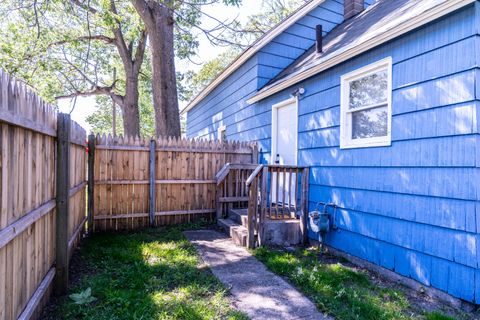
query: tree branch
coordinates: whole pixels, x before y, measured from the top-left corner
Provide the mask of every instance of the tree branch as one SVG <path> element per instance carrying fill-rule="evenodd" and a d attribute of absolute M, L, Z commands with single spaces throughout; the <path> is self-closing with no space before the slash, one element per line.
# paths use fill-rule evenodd
<path fill-rule="evenodd" d="M 98 10 L 86 4 L 79 0 L 71 0 L 72 3 L 77 6 L 83 9 L 88 11 L 93 14 L 99 13 L 98 12 Z"/>
<path fill-rule="evenodd" d="M 115 41 L 115 39 L 104 35 L 93 35 L 89 36 L 88 35 L 84 36 L 80 36 L 76 38 L 72 39 L 57 41 L 52 43 L 48 45 L 49 48 L 53 46 L 60 45 L 77 41 L 88 41 L 93 40 L 98 41 L 102 41 L 109 44 L 113 44 Z"/>
<path fill-rule="evenodd" d="M 115 42 L 114 42 L 117 47 L 120 56 L 126 68 L 130 68 L 132 64 L 132 54 L 130 50 L 128 48 L 124 39 L 120 24 L 117 20 L 117 26 L 112 28 L 113 33 L 115 36 Z M 111 0 L 110 3 L 111 11 L 116 15 L 118 15 L 114 0 Z"/>
<path fill-rule="evenodd" d="M 133 63 L 133 66 L 135 74 L 139 74 L 144 58 L 147 39 L 147 29 L 143 29 L 137 47 L 135 55 L 135 59 Z"/>
<path fill-rule="evenodd" d="M 114 88 L 114 83 L 112 86 L 106 87 L 102 87 L 98 86 L 88 91 L 76 91 L 69 94 L 57 96 L 56 95 L 55 100 L 64 99 L 70 99 L 78 97 L 85 97 L 103 95 L 107 95 L 111 97 L 120 107 L 123 107 L 123 103 L 124 97 L 113 92 Z"/>
<path fill-rule="evenodd" d="M 110 93 L 112 89 L 112 87 L 97 87 L 89 91 L 76 91 L 72 93 L 65 95 L 56 96 L 55 99 L 56 100 L 68 98 L 73 98 L 81 96 L 84 97 L 100 95 L 110 95 Z"/>

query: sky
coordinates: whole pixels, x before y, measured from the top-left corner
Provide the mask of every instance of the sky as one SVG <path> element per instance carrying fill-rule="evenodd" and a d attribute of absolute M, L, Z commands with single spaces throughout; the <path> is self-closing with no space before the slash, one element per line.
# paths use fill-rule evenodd
<path fill-rule="evenodd" d="M 221 19 L 230 21 L 236 18 L 243 22 L 250 15 L 257 13 L 261 10 L 262 0 L 242 0 L 242 5 L 239 7 L 225 6 L 221 4 L 211 5 L 205 7 L 205 12 L 209 15 L 221 18 Z M 194 63 L 187 61 L 176 61 L 176 67 L 178 71 L 184 72 L 190 70 L 198 71 L 201 67 L 201 64 L 209 61 L 227 49 L 224 47 L 218 47 L 212 46 L 205 36 L 199 36 L 199 45 L 197 57 L 190 58 Z M 90 131 L 90 125 L 85 121 L 86 117 L 95 111 L 95 97 L 89 97 L 85 98 L 79 97 L 76 102 L 75 107 L 72 112 L 72 104 L 70 99 L 66 99 L 57 101 L 61 112 L 71 113 L 72 118 L 88 131 Z M 215 22 L 205 17 L 202 22 L 202 26 L 206 28 L 215 26 Z M 181 103 L 180 108 L 185 104 Z"/>

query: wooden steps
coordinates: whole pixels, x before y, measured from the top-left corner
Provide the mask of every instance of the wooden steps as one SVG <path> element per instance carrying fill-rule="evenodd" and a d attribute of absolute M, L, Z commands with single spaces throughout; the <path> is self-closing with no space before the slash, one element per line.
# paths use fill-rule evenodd
<path fill-rule="evenodd" d="M 296 245 L 301 243 L 301 237 L 300 222 L 298 219 L 280 220 L 267 219 L 264 224 L 264 229 L 265 245 L 272 245 L 276 246 L 289 245 Z M 247 216 L 248 212 L 247 209 L 230 209 L 227 218 L 221 219 L 218 220 L 218 225 L 226 234 L 230 236 L 235 244 L 239 246 L 247 246 L 248 231 L 247 228 L 248 220 Z M 257 236 L 255 232 L 255 238 Z"/>
<path fill-rule="evenodd" d="M 218 226 L 228 235 L 232 238 L 232 240 L 236 245 L 246 247 L 247 243 L 247 237 L 248 233 L 247 228 L 237 223 L 228 217 L 227 219 L 219 219 L 218 222 Z"/>
<path fill-rule="evenodd" d="M 218 225 L 226 234 L 230 236 L 235 244 L 240 246 L 247 247 L 247 237 L 248 233 L 247 226 L 247 209 L 230 209 L 229 211 L 228 218 L 218 220 Z"/>
<path fill-rule="evenodd" d="M 229 212 L 229 218 L 238 224 L 241 225 L 246 228 L 248 223 L 248 209 L 230 209 Z"/>

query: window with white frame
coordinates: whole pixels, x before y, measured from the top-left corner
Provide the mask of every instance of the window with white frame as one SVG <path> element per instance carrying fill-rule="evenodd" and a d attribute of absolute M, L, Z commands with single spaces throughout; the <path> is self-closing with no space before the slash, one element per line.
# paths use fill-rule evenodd
<path fill-rule="evenodd" d="M 389 146 L 391 142 L 391 79 L 392 64 L 391 58 L 388 58 L 375 63 L 347 74 L 341 77 L 341 114 L 340 125 L 341 137 L 340 142 L 341 148 L 350 148 L 384 146 Z"/>
<path fill-rule="evenodd" d="M 226 131 L 226 127 L 227 126 L 223 125 L 219 127 L 217 133 L 217 137 L 218 141 L 222 142 L 226 142 L 227 140 Z"/>

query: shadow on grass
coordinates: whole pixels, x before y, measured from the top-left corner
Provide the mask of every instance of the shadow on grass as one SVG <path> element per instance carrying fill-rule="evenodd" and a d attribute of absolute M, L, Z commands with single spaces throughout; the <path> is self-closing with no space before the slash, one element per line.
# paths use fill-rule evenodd
<path fill-rule="evenodd" d="M 93 235 L 79 252 L 88 272 L 78 275 L 79 279 L 70 289 L 70 293 L 83 291 L 90 286 L 92 294 L 97 300 L 89 305 L 77 305 L 67 297 L 60 299 L 56 312 L 57 317 L 65 319 L 244 319 L 244 316 L 230 308 L 225 290 L 209 270 L 199 268 L 196 251 L 182 235 L 185 226 L 147 230 L 134 233 L 110 234 Z"/>

